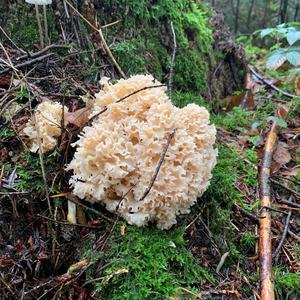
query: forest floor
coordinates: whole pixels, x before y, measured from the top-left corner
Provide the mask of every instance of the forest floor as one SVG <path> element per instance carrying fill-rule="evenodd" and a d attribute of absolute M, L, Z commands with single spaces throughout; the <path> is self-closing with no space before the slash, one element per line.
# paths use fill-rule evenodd
<path fill-rule="evenodd" d="M 9 62 L 8 66 L 1 63 L 0 78 L 0 207 L 0 299 L 205 299 L 259 299 L 258 253 L 259 221 L 259 183 L 258 175 L 266 137 L 272 122 L 276 121 L 280 125 L 279 140 L 273 158 L 271 170 L 272 204 L 272 241 L 274 258 L 273 267 L 277 299 L 299 299 L 300 295 L 300 146 L 300 133 L 299 98 L 287 97 L 283 91 L 293 94 L 298 91 L 287 79 L 286 72 L 277 73 L 275 79 L 261 72 L 263 63 L 256 59 L 254 73 L 249 68 L 244 90 L 225 99 L 218 109 L 202 101 L 211 113 L 211 121 L 217 128 L 218 163 L 214 170 L 210 188 L 193 208 L 191 214 L 180 217 L 177 225 L 169 231 L 160 231 L 153 226 L 138 228 L 129 225 L 100 206 L 81 201 L 79 205 L 85 213 L 85 221 L 80 224 L 70 224 L 66 221 L 68 182 L 69 174 L 64 171 L 65 164 L 75 151 L 67 145 L 76 137 L 78 129 L 75 125 L 69 126 L 61 138 L 59 147 L 42 158 L 26 150 L 19 133 L 30 117 L 30 110 L 44 100 L 60 101 L 73 112 L 84 106 L 81 96 L 95 94 L 99 89 L 98 84 L 86 79 L 92 75 L 83 71 L 87 69 L 78 58 L 78 51 L 71 53 L 55 45 L 30 57 L 15 48 L 5 46 L 0 51 L 1 61 Z M 280 116 L 280 108 L 285 107 L 289 112 L 285 121 Z M 48 192 L 53 210 L 51 215 L 46 199 Z M 23 74 L 17 70 L 27 70 Z"/>

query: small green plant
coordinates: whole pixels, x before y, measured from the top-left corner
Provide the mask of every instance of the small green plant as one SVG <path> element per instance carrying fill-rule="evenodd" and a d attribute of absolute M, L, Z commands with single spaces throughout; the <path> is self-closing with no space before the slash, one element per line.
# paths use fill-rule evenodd
<path fill-rule="evenodd" d="M 275 45 L 271 49 L 272 51 L 266 63 L 266 67 L 270 69 L 276 69 L 283 65 L 287 61 L 293 66 L 300 66 L 300 46 L 297 44 L 300 39 L 300 30 L 298 29 L 299 23 L 294 23 L 290 24 L 286 24 L 281 24 L 273 28 L 268 28 L 261 30 L 260 35 L 262 38 L 269 37 L 275 39 Z M 289 26 L 293 24 L 295 26 Z"/>
<path fill-rule="evenodd" d="M 11 129 L 6 127 L 6 128 L 1 129 L 0 132 L 0 141 L 2 141 L 8 138 L 14 137 L 15 136 L 15 132 Z"/>
<path fill-rule="evenodd" d="M 252 232 L 248 231 L 247 231 L 243 233 L 242 237 L 240 242 L 241 242 L 242 249 L 247 252 L 255 247 L 256 243 L 256 237 Z"/>

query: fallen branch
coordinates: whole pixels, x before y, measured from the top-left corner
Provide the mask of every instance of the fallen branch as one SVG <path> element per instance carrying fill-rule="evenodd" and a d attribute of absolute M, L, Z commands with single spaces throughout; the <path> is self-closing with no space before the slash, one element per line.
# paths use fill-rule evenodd
<path fill-rule="evenodd" d="M 50 57 L 54 55 L 56 53 L 50 53 L 43 55 L 27 61 L 26 62 L 15 65 L 14 66 L 13 68 L 11 67 L 5 69 L 1 71 L 0 70 L 0 75 L 6 73 L 12 69 L 19 69 L 24 67 L 29 66 L 37 62 L 39 62 Z"/>
<path fill-rule="evenodd" d="M 271 178 L 270 180 L 277 185 L 280 186 L 294 195 L 295 197 L 300 199 L 300 193 L 296 192 L 296 191 L 286 186 L 280 182 L 276 180 Z"/>
<path fill-rule="evenodd" d="M 259 73 L 255 71 L 254 67 L 250 65 L 248 65 L 249 70 L 260 80 L 264 82 L 264 83 L 270 87 L 283 95 L 284 95 L 290 98 L 300 98 L 297 96 L 284 91 L 277 87 L 273 84 L 269 82 L 265 79 Z"/>
<path fill-rule="evenodd" d="M 295 202 L 291 202 L 284 200 L 280 200 L 277 202 L 284 204 L 288 205 L 288 206 L 296 208 L 300 208 L 300 204 L 294 203 Z"/>
<path fill-rule="evenodd" d="M 26 54 L 21 56 L 15 59 L 18 60 L 16 61 L 28 58 L 30 58 L 32 59 L 37 57 L 43 54 L 51 49 L 62 48 L 71 48 L 67 45 L 52 44 L 44 48 L 39 51 L 31 53 Z"/>
<path fill-rule="evenodd" d="M 273 300 L 275 299 L 272 275 L 272 258 L 271 235 L 271 204 L 270 181 L 271 163 L 277 140 L 277 134 L 280 127 L 274 120 L 268 134 L 264 150 L 262 165 L 260 173 L 260 223 L 259 255 L 260 261 L 260 272 L 261 294 L 261 300 Z M 287 112 L 287 108 L 283 111 L 285 115 L 280 117 L 286 118 Z M 284 109 L 280 109 L 281 113 Z"/>
<path fill-rule="evenodd" d="M 259 224 L 259 217 L 256 215 L 252 213 L 247 211 L 235 203 L 234 204 L 234 205 L 236 208 L 238 210 L 245 216 L 252 220 L 255 224 Z M 297 235 L 289 229 L 288 228 L 287 234 L 288 232 L 289 236 L 293 238 L 299 242 L 300 242 L 300 236 Z M 277 233 L 275 229 L 273 229 L 271 230 L 275 233 Z"/>
<path fill-rule="evenodd" d="M 143 201 L 149 193 L 151 190 L 157 177 L 162 164 L 165 158 L 166 153 L 169 147 L 171 141 L 175 134 L 175 130 L 173 129 L 169 135 L 167 141 L 167 142 L 163 151 L 154 173 L 152 177 L 149 185 L 143 195 L 139 200 L 139 201 Z"/>
<path fill-rule="evenodd" d="M 279 254 L 285 240 L 288 230 L 290 220 L 292 213 L 292 212 L 290 209 L 286 218 L 284 230 L 282 236 L 278 245 L 272 256 L 276 260 Z M 292 195 L 291 195 L 288 200 L 289 203 L 292 203 L 292 199 L 293 199 Z"/>

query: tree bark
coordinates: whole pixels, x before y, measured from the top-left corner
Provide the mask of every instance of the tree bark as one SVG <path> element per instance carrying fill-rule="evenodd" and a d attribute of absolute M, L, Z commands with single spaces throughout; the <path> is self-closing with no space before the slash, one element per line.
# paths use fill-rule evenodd
<path fill-rule="evenodd" d="M 249 31 L 250 27 L 251 19 L 253 9 L 255 2 L 255 0 L 252 0 L 249 8 L 247 19 L 247 28 Z"/>
<path fill-rule="evenodd" d="M 286 23 L 288 19 L 287 12 L 288 4 L 288 0 L 281 0 L 280 7 L 280 22 L 282 23 Z"/>
<path fill-rule="evenodd" d="M 297 18 L 299 10 L 300 5 L 298 3 L 295 8 L 294 19 L 295 23 L 297 20 Z"/>

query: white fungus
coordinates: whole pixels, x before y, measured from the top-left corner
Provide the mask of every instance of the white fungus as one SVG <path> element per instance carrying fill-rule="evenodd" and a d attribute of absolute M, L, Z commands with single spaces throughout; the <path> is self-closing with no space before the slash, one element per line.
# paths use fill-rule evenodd
<path fill-rule="evenodd" d="M 53 149 L 54 149 L 57 144 L 57 139 L 61 134 L 62 116 L 63 108 L 61 104 L 59 103 L 47 101 L 42 103 L 37 106 L 32 116 L 21 133 L 21 135 L 24 135 L 28 137 L 28 142 L 29 148 L 31 152 L 37 152 L 39 149 L 39 144 L 38 139 L 40 139 L 42 151 L 44 153 Z M 64 112 L 66 113 L 67 109 L 65 108 Z"/>
<path fill-rule="evenodd" d="M 147 88 L 129 97 L 118 103 L 116 101 L 140 89 L 147 87 L 161 85 L 149 75 L 137 75 L 125 80 L 121 79 L 115 85 L 110 85 L 106 82 L 102 91 L 97 94 L 93 110 L 90 117 L 96 116 L 91 126 L 85 127 L 79 140 L 73 145 L 78 146 L 73 159 L 66 169 L 74 171 L 69 183 L 74 187 L 73 193 L 82 199 L 104 204 L 109 211 L 115 212 L 118 207 L 118 213 L 131 224 L 142 226 L 150 222 L 156 222 L 158 229 L 168 229 L 177 222 L 176 215 L 189 213 L 191 207 L 204 192 L 208 188 L 212 170 L 216 162 L 217 152 L 214 147 L 216 131 L 214 126 L 209 124 L 209 114 L 206 109 L 195 104 L 191 104 L 181 109 L 174 106 L 167 96 L 165 87 Z M 144 200 L 140 201 L 150 183 L 170 133 L 174 129 L 176 134 L 172 139 L 157 177 L 149 193 Z"/>

